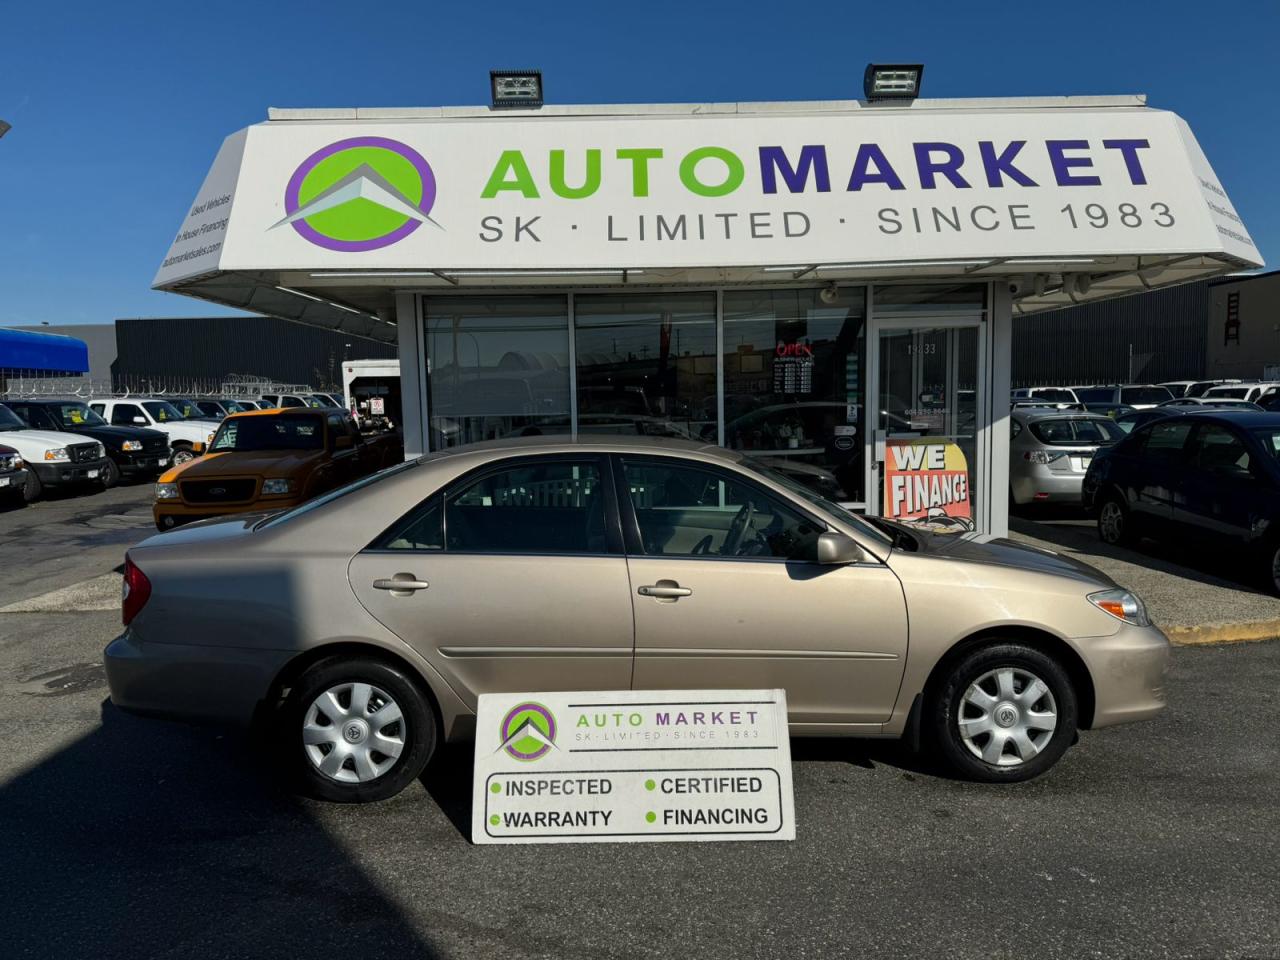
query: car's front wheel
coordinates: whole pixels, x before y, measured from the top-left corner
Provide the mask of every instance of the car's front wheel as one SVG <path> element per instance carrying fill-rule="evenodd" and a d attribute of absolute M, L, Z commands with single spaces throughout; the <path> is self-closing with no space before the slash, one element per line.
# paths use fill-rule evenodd
<path fill-rule="evenodd" d="M 117 485 L 121 476 L 119 468 L 114 461 L 108 459 L 105 464 L 102 471 L 102 484 L 105 489 L 109 489 Z"/>
<path fill-rule="evenodd" d="M 26 503 L 31 503 L 39 499 L 43 492 L 43 484 L 33 469 L 29 469 L 22 493 L 22 497 Z"/>
<path fill-rule="evenodd" d="M 399 668 L 377 659 L 336 657 L 318 662 L 306 670 L 293 687 L 283 718 L 282 745 L 301 791 L 318 799 L 350 803 L 380 801 L 394 796 L 419 775 L 435 750 L 436 725 L 432 708 L 417 685 Z"/>
<path fill-rule="evenodd" d="M 173 449 L 169 464 L 171 467 L 180 465 L 188 462 L 196 458 L 195 452 L 190 447 L 177 447 Z"/>
<path fill-rule="evenodd" d="M 1038 649 L 1021 643 L 996 641 L 974 648 L 959 658 L 937 685 L 926 707 L 928 730 L 942 760 L 952 772 L 967 779 L 989 782 L 1014 782 L 1028 780 L 1046 771 L 1058 761 L 1075 738 L 1078 719 L 1077 698 L 1069 677 L 1059 662 Z"/>

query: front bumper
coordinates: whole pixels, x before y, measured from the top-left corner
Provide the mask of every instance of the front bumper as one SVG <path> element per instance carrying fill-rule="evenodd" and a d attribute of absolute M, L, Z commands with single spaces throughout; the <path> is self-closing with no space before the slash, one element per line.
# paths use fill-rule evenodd
<path fill-rule="evenodd" d="M 144 642 L 128 628 L 104 650 L 104 663 L 112 704 L 127 711 L 168 718 L 246 726 L 250 724 L 259 703 L 266 698 L 275 679 L 292 654 L 286 651 Z"/>
<path fill-rule="evenodd" d="M 0 474 L 0 496 L 7 495 L 18 495 L 24 490 L 27 480 L 28 473 L 26 468 L 7 472 Z"/>
<path fill-rule="evenodd" d="M 209 518 L 239 514 L 273 512 L 291 508 L 300 504 L 302 499 L 295 496 L 262 498 L 253 502 L 221 505 L 216 503 L 202 504 L 187 504 L 179 500 L 155 501 L 153 505 L 153 517 L 158 528 L 164 531 L 186 523 Z"/>
<path fill-rule="evenodd" d="M 1095 728 L 1148 719 L 1160 713 L 1165 708 L 1165 677 L 1170 657 L 1170 642 L 1156 626 L 1140 627 L 1126 623 L 1115 635 L 1073 641 L 1073 645 L 1084 660 L 1093 682 L 1095 707 L 1091 727 Z"/>
<path fill-rule="evenodd" d="M 47 487 L 83 483 L 101 482 L 108 463 L 108 458 L 104 457 L 97 460 L 78 463 L 41 463 L 28 461 L 28 469 L 33 470 L 43 486 Z"/>
<path fill-rule="evenodd" d="M 116 464 L 122 475 L 130 476 L 156 474 L 164 470 L 168 463 L 169 455 L 167 451 L 161 453 L 139 452 L 129 452 L 119 451 L 114 457 Z"/>

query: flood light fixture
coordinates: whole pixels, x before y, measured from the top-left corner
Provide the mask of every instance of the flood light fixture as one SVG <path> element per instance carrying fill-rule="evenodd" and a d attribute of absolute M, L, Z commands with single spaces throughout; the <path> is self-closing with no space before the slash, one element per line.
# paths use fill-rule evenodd
<path fill-rule="evenodd" d="M 916 99 L 920 93 L 924 64 L 871 64 L 867 65 L 864 77 L 864 92 L 866 100 L 871 101 L 901 99 Z"/>
<path fill-rule="evenodd" d="M 540 70 L 492 70 L 490 74 L 492 108 L 497 109 L 522 108 L 540 108 L 544 103 L 542 74 Z"/>

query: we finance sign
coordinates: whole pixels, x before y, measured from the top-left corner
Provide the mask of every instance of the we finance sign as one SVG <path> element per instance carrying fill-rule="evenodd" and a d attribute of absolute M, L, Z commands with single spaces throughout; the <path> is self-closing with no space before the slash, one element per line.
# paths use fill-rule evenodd
<path fill-rule="evenodd" d="M 1165 252 L 1223 249 L 1249 255 L 1253 244 L 1184 125 L 1175 115 L 1140 109 L 989 112 L 955 110 L 857 111 L 825 115 L 771 115 L 477 118 L 393 123 L 273 123 L 250 128 L 234 196 L 222 267 L 392 267 L 441 269 L 713 267 Z"/>

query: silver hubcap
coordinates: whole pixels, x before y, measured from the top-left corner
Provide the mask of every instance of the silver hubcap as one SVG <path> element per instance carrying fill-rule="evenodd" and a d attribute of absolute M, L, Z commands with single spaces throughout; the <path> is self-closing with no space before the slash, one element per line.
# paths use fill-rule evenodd
<path fill-rule="evenodd" d="M 1100 526 L 1103 538 L 1109 541 L 1116 541 L 1122 536 L 1124 520 L 1123 512 L 1118 504 L 1109 501 L 1103 505 L 1100 516 Z"/>
<path fill-rule="evenodd" d="M 386 773 L 404 750 L 406 727 L 401 710 L 387 693 L 367 683 L 351 682 L 331 687 L 315 699 L 309 707 L 304 718 L 302 733 L 303 745 L 310 762 L 324 775 L 336 781 L 350 783 L 370 781 Z"/>
<path fill-rule="evenodd" d="M 961 739 L 970 752 L 987 763 L 999 766 L 1016 766 L 1030 760 L 1049 744 L 1057 723 L 1056 703 L 1046 684 L 1028 670 L 1015 667 L 1001 667 L 987 672 L 969 685 L 961 702 L 957 717 Z"/>

